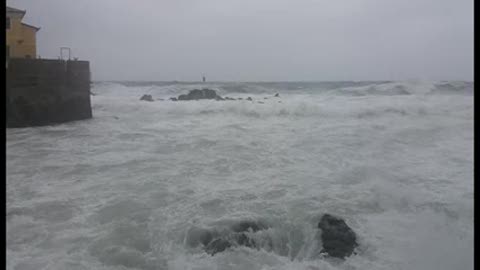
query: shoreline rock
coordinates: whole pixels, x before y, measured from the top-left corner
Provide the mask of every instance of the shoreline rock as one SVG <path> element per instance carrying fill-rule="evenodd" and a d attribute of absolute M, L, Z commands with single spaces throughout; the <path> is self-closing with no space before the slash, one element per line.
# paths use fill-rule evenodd
<path fill-rule="evenodd" d="M 343 219 L 333 216 L 329 214 L 324 214 L 318 224 L 318 228 L 322 229 L 321 241 L 322 239 L 323 249 L 321 252 L 325 252 L 330 256 L 339 258 L 343 259 L 349 256 L 353 253 L 355 248 L 359 245 L 356 241 L 356 236 L 353 230 L 347 225 Z"/>
<path fill-rule="evenodd" d="M 151 102 L 154 101 L 153 97 L 150 95 L 144 94 L 146 95 L 144 95 L 139 99 L 143 101 L 147 101 Z"/>

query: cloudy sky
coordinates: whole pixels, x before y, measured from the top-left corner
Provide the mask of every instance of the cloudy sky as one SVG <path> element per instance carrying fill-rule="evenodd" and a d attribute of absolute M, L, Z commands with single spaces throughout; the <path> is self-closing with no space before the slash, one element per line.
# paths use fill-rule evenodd
<path fill-rule="evenodd" d="M 439 80 L 473 80 L 473 0 L 208 0 L 6 0 L 9 6 L 28 10 L 24 22 L 42 27 L 37 34 L 38 54 L 43 58 L 58 58 L 62 46 L 70 47 L 74 56 L 91 62 L 93 80 L 200 80 L 203 73 L 210 80 L 223 81 L 366 80 L 395 80 L 416 79 Z"/>

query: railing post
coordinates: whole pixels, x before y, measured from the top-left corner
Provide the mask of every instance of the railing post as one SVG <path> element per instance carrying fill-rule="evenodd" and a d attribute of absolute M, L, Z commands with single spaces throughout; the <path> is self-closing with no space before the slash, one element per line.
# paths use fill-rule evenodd
<path fill-rule="evenodd" d="M 63 51 L 66 50 L 68 51 L 68 60 L 71 60 L 71 49 L 68 47 L 61 47 L 60 50 L 61 59 L 63 60 Z"/>

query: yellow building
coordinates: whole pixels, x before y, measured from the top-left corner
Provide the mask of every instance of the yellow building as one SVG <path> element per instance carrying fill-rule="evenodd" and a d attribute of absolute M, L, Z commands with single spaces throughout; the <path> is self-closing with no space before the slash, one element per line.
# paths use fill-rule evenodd
<path fill-rule="evenodd" d="M 6 54 L 7 58 L 36 58 L 36 33 L 40 28 L 21 22 L 26 13 L 27 12 L 15 8 L 7 7 L 6 10 Z"/>

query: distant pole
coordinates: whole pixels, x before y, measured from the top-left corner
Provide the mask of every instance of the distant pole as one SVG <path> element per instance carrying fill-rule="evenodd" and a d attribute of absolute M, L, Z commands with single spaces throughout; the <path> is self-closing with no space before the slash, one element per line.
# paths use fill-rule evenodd
<path fill-rule="evenodd" d="M 206 79 L 204 75 L 202 78 L 203 83 L 204 82 L 206 82 Z"/>

